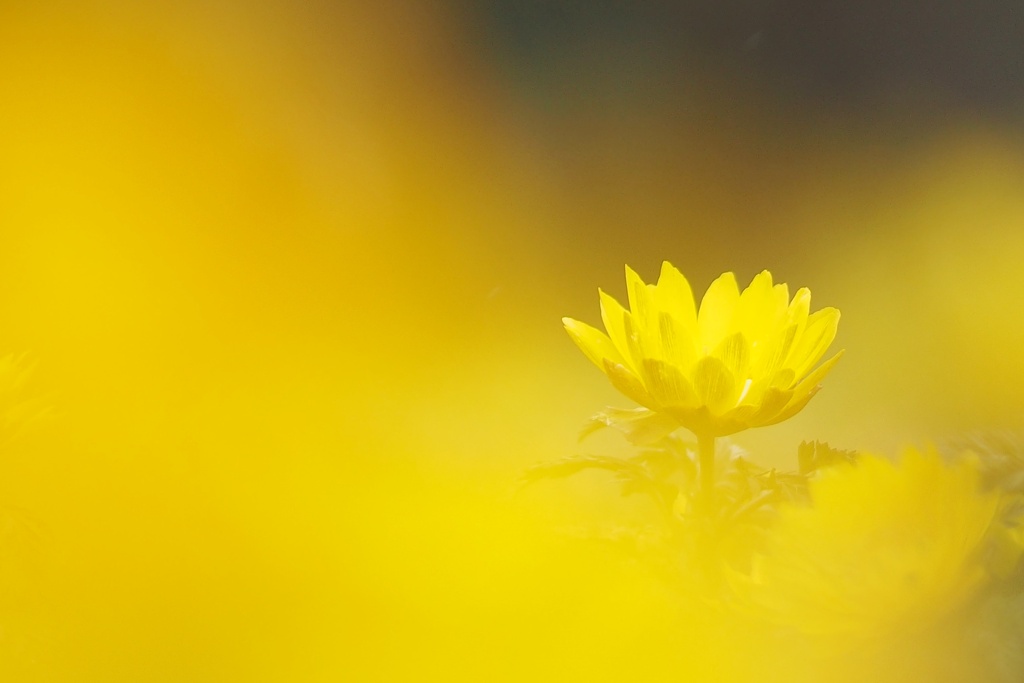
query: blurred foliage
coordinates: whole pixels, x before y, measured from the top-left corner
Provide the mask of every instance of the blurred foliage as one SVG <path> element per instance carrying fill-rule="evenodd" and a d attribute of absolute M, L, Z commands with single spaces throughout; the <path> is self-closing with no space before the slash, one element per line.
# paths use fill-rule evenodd
<path fill-rule="evenodd" d="M 808 591 L 806 597 L 780 597 L 772 580 L 762 587 L 764 562 L 778 552 L 778 510 L 810 514 L 816 506 L 829 503 L 834 488 L 860 468 L 858 454 L 819 442 L 802 442 L 797 450 L 800 471 L 784 472 L 755 465 L 740 447 L 720 442 L 716 456 L 715 506 L 711 511 L 691 506 L 698 489 L 697 445 L 673 433 L 627 457 L 581 455 L 532 466 L 522 475 L 520 494 L 543 481 L 570 477 L 591 469 L 612 473 L 622 496 L 641 494 L 651 498 L 660 514 L 639 524 L 612 523 L 599 528 L 573 527 L 561 529 L 570 538 L 613 543 L 615 562 L 642 562 L 672 588 L 682 609 L 696 603 L 762 644 L 729 644 L 773 672 L 769 674 L 733 673 L 735 680 L 861 680 L 865 674 L 884 681 L 918 680 L 1008 682 L 1019 676 L 1024 631 L 1019 609 L 1024 592 L 1019 492 L 1012 489 L 1014 478 L 992 479 L 995 469 L 1006 472 L 1006 460 L 1015 457 L 1006 435 L 975 435 L 959 441 L 948 457 L 953 469 L 934 481 L 935 488 L 915 473 L 919 465 L 907 464 L 906 489 L 895 489 L 879 479 L 880 489 L 857 492 L 862 505 L 882 506 L 876 511 L 863 510 L 866 521 L 881 513 L 880 523 L 900 525 L 917 516 L 914 489 L 941 508 L 951 527 L 868 531 L 869 546 L 860 547 L 853 520 L 859 513 L 851 508 L 851 518 L 822 529 L 836 548 L 850 543 L 861 556 L 814 570 L 814 562 L 831 562 L 828 549 L 812 545 L 781 562 L 806 563 L 800 581 L 786 590 Z M 988 490 L 999 489 L 990 519 L 979 528 L 984 538 L 976 557 L 966 539 L 967 562 L 981 561 L 988 577 L 967 603 L 959 604 L 958 591 L 934 595 L 935 603 L 921 604 L 922 622 L 909 610 L 904 618 L 891 613 L 893 632 L 883 619 L 876 626 L 878 639 L 859 641 L 869 633 L 831 641 L 812 630 L 801 634 L 806 618 L 789 615 L 786 627 L 765 618 L 786 601 L 821 614 L 814 619 L 838 618 L 831 628 L 846 629 L 901 592 L 898 587 L 884 588 L 888 595 L 865 592 L 855 602 L 845 602 L 841 587 L 821 584 L 838 578 L 832 571 L 860 572 L 852 562 L 869 566 L 875 562 L 884 577 L 894 533 L 905 534 L 909 549 L 955 533 L 970 505 L 972 480 L 968 478 L 959 494 L 950 488 L 957 473 L 976 471 Z M 942 565 L 928 570 L 971 584 L 972 569 Z M 927 463 L 933 455 L 905 455 L 940 474 L 946 466 Z M 859 476 L 865 482 L 879 466 L 876 456 Z M 886 516 L 900 505 L 911 517 Z M 772 591 L 772 608 L 764 612 L 765 591 Z M 829 481 L 829 489 L 814 484 L 822 475 Z M 983 515 L 984 499 L 978 495 L 976 512 Z M 722 650 L 707 650 L 708 658 L 722 657 Z M 917 590 L 908 583 L 906 601 Z M 953 561 L 947 553 L 939 553 L 942 562 Z M 943 608 L 939 602 L 949 599 L 951 607 Z"/>
<path fill-rule="evenodd" d="M 823 468 L 853 461 L 854 452 L 834 449 L 822 442 L 802 443 L 800 447 L 801 472 L 784 472 L 754 464 L 741 448 L 724 440 L 718 444 L 716 459 L 715 506 L 711 516 L 693 507 L 698 485 L 697 444 L 676 434 L 671 434 L 627 457 L 580 455 L 534 465 L 525 471 L 520 480 L 520 490 L 543 480 L 563 478 L 591 469 L 610 472 L 619 484 L 622 497 L 637 494 L 649 496 L 662 514 L 660 538 L 664 540 L 663 551 L 686 563 L 696 557 L 703 564 L 711 557 L 710 571 L 716 576 L 704 578 L 719 580 L 719 562 L 749 570 L 752 556 L 759 548 L 753 541 L 770 526 L 774 511 L 780 503 L 807 500 L 807 479 Z M 633 529 L 636 545 L 643 545 L 639 537 L 650 538 L 648 526 Z M 629 535 L 626 527 L 616 526 L 616 536 Z"/>

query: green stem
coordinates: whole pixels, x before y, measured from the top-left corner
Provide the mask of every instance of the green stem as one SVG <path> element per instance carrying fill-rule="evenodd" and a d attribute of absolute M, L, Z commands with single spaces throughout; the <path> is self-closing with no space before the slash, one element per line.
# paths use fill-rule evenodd
<path fill-rule="evenodd" d="M 698 507 L 702 513 L 711 516 L 714 510 L 715 464 L 715 436 L 697 434 L 699 466 L 698 477 Z"/>

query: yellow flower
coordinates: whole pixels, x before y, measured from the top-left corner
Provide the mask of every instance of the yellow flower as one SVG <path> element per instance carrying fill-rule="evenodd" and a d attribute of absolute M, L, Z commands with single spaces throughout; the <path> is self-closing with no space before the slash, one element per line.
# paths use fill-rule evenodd
<path fill-rule="evenodd" d="M 632 269 L 626 268 L 629 308 L 628 312 L 612 297 L 600 291 L 602 317 L 607 334 L 569 317 L 562 320 L 568 332 L 585 354 L 608 376 L 615 387 L 651 412 L 633 416 L 632 423 L 644 420 L 658 422 L 668 430 L 682 425 L 699 436 L 716 437 L 782 421 L 798 413 L 818 390 L 819 383 L 842 354 L 837 354 L 812 371 L 835 337 L 840 311 L 828 307 L 809 315 L 810 291 L 802 287 L 790 301 L 786 284 L 773 285 L 770 272 L 761 272 L 741 294 L 732 273 L 723 274 L 707 289 L 698 312 L 689 283 L 675 267 L 665 261 L 657 285 L 646 285 Z"/>
<path fill-rule="evenodd" d="M 986 545 L 995 536 L 999 506 L 999 494 L 980 493 L 977 466 L 971 459 L 948 464 L 935 453 L 908 450 L 897 463 L 880 457 L 862 455 L 855 465 L 841 465 L 826 471 L 810 483 L 811 504 L 782 506 L 768 541 L 768 550 L 755 562 L 750 595 L 756 610 L 770 621 L 819 640 L 815 644 L 828 652 L 829 645 L 843 649 L 882 643 L 893 636 L 923 633 L 964 604 L 990 576 L 984 564 Z"/>

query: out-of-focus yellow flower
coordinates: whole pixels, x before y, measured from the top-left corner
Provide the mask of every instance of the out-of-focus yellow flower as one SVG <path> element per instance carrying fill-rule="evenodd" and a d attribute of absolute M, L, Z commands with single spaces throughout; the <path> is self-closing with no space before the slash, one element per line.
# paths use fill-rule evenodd
<path fill-rule="evenodd" d="M 980 492 L 976 461 L 965 459 L 950 465 L 934 452 L 907 451 L 897 463 L 877 456 L 861 456 L 856 465 L 841 465 L 826 471 L 810 483 L 811 504 L 782 506 L 765 551 L 755 562 L 750 596 L 757 612 L 774 623 L 814 638 L 820 649 L 855 648 L 885 641 L 893 636 L 923 633 L 966 603 L 990 576 L 985 564 L 985 551 L 998 523 L 999 494 Z"/>
<path fill-rule="evenodd" d="M 675 267 L 665 261 L 657 285 L 646 285 L 632 269 L 626 268 L 629 309 L 624 309 L 614 298 L 600 291 L 601 311 L 607 334 L 574 319 L 563 318 L 564 326 L 581 349 L 607 375 L 617 389 L 652 412 L 635 414 L 630 422 L 658 422 L 668 430 L 682 426 L 703 437 L 725 436 L 749 428 L 778 423 L 798 413 L 818 390 L 820 382 L 838 359 L 840 352 L 812 371 L 835 337 L 840 311 L 831 307 L 809 314 L 810 291 L 802 287 L 790 301 L 787 284 L 773 285 L 770 272 L 761 272 L 741 294 L 733 273 L 724 273 L 707 289 L 698 312 L 689 283 Z"/>

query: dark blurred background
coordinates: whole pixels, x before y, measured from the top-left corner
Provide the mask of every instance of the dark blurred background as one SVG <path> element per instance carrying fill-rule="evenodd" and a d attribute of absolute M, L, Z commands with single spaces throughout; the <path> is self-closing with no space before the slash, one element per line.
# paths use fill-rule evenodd
<path fill-rule="evenodd" d="M 901 124 L 940 123 L 949 116 L 976 116 L 1014 122 L 1021 114 L 1024 17 L 1016 3 L 991 1 L 967 4 L 950 2 L 655 2 L 649 3 L 496 1 L 461 6 L 486 55 L 496 63 L 503 78 L 552 114 L 613 99 L 678 106 L 700 81 L 716 76 L 731 79 L 733 89 L 770 96 L 775 106 L 765 114 L 781 115 L 791 109 L 810 117 L 837 117 Z"/>

